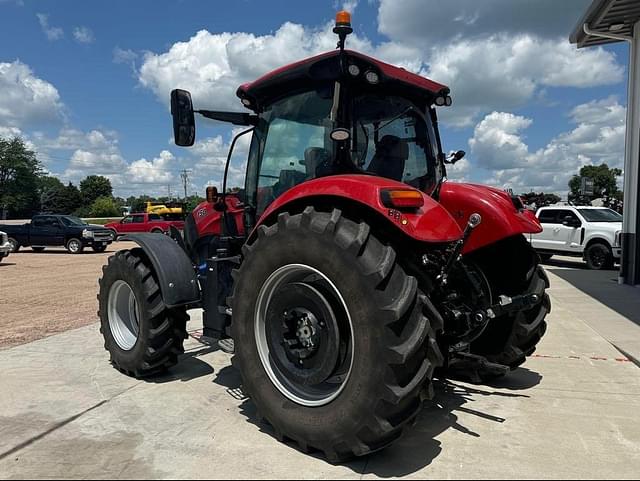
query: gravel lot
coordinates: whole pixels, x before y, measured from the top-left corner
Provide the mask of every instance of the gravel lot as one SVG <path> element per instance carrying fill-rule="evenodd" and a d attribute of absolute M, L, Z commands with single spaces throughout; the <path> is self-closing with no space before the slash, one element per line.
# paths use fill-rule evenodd
<path fill-rule="evenodd" d="M 111 245 L 105 253 L 98 254 L 89 249 L 80 255 L 71 255 L 61 248 L 51 248 L 42 253 L 35 253 L 27 248 L 11 255 L 0 263 L 0 349 L 26 343 L 71 329 L 87 325 L 97 321 L 97 281 L 101 274 L 101 268 L 117 250 L 131 248 L 135 244 L 124 242 L 119 242 Z"/>

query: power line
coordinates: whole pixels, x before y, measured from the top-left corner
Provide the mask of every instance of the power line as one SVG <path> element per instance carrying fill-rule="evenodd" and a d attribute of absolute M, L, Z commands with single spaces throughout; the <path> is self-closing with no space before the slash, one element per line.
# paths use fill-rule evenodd
<path fill-rule="evenodd" d="M 184 198 L 186 201 L 187 197 L 187 189 L 189 177 L 189 171 L 185 169 L 183 169 L 180 174 L 180 176 L 182 180 L 184 191 Z"/>

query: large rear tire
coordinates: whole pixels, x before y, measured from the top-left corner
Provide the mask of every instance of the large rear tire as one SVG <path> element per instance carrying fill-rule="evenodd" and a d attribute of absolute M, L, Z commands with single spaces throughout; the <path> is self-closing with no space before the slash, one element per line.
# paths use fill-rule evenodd
<path fill-rule="evenodd" d="M 430 393 L 433 371 L 444 362 L 436 341 L 436 332 L 442 329 L 442 320 L 428 298 L 419 290 L 417 280 L 406 273 L 397 260 L 395 250 L 377 239 L 365 222 L 357 223 L 341 216 L 341 212 L 321 213 L 309 207 L 299 215 L 280 214 L 276 225 L 260 226 L 257 240 L 244 248 L 244 261 L 235 275 L 232 332 L 236 349 L 234 364 L 240 371 L 245 392 L 253 401 L 262 417 L 272 425 L 277 438 L 294 440 L 303 451 L 314 449 L 321 450 L 331 462 L 339 462 L 382 449 L 400 437 L 404 427 L 415 419 L 421 408 L 423 392 Z M 312 349 L 304 351 L 306 327 L 306 334 L 312 334 Z M 301 356 L 299 361 L 287 350 L 289 345 Z M 292 316 L 294 337 L 286 334 Z M 305 311 L 299 320 L 296 311 Z"/>
<path fill-rule="evenodd" d="M 500 242 L 477 254 L 474 259 L 480 264 L 492 287 L 494 298 L 500 295 L 514 296 L 528 294 L 536 294 L 540 300 L 537 304 L 513 314 L 502 315 L 491 320 L 482 335 L 471 344 L 471 353 L 483 356 L 493 363 L 504 365 L 514 370 L 525 362 L 527 357 L 532 355 L 547 329 L 546 316 L 551 310 L 551 302 L 546 290 L 549 286 L 549 280 L 543 268 L 538 265 L 537 257 L 523 236 L 516 236 Z M 501 376 L 479 372 L 480 377 L 487 379 Z"/>
<path fill-rule="evenodd" d="M 187 336 L 186 325 L 189 318 L 184 308 L 169 309 L 164 304 L 157 279 L 148 260 L 140 249 L 120 251 L 109 258 L 107 265 L 103 267 L 103 276 L 99 282 L 100 288 L 98 296 L 100 321 L 106 349 L 110 354 L 113 367 L 132 377 L 141 378 L 161 373 L 178 363 L 178 356 L 184 352 L 183 343 Z"/>

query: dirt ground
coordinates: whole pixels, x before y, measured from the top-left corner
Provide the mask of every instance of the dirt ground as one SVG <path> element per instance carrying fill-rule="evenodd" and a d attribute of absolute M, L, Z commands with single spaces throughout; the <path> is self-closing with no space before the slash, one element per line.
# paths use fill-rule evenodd
<path fill-rule="evenodd" d="M 42 253 L 35 253 L 28 249 L 12 254 L 0 262 L 0 349 L 29 342 L 71 329 L 83 326 L 97 321 L 97 288 L 102 266 L 106 263 L 108 258 L 118 250 L 133 247 L 132 243 L 118 242 L 109 246 L 105 253 L 98 254 L 89 249 L 79 255 L 71 255 L 61 248 L 50 248 Z"/>

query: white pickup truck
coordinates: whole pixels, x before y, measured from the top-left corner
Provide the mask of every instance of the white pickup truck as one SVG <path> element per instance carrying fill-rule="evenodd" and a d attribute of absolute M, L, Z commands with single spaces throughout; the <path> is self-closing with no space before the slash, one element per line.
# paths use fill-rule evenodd
<path fill-rule="evenodd" d="M 7 257 L 12 250 L 12 246 L 8 241 L 8 237 L 5 233 L 0 231 L 0 262 L 1 262 L 3 258 Z"/>
<path fill-rule="evenodd" d="M 548 260 L 554 255 L 577 256 L 582 257 L 590 269 L 612 269 L 615 262 L 619 262 L 621 255 L 620 239 L 622 228 L 622 216 L 611 209 L 598 207 L 568 206 L 551 206 L 538 209 L 536 214 L 544 230 L 540 233 L 531 235 L 530 242 L 543 260 Z"/>

